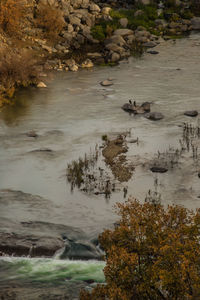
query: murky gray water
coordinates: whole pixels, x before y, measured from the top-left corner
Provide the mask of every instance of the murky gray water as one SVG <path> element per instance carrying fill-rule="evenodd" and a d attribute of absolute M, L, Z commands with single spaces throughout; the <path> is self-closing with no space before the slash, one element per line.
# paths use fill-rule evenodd
<path fill-rule="evenodd" d="M 75 190 L 72 195 L 65 176 L 67 163 L 83 155 L 101 141 L 101 135 L 106 134 L 120 132 L 131 128 L 132 138 L 139 137 L 139 145 L 130 144 L 129 158 L 135 162 L 136 169 L 132 179 L 128 184 L 128 194 L 143 200 L 149 189 L 154 189 L 154 180 L 158 178 L 158 189 L 162 196 L 163 203 L 172 203 L 182 204 L 191 208 L 199 207 L 200 200 L 199 179 L 196 173 L 198 169 L 198 164 L 187 158 L 183 168 L 178 168 L 167 173 L 155 176 L 140 163 L 153 158 L 155 153 L 164 151 L 171 146 L 178 148 L 182 130 L 178 125 L 188 121 L 194 123 L 198 122 L 197 118 L 191 119 L 183 115 L 184 110 L 200 109 L 200 65 L 199 61 L 200 45 L 200 35 L 197 34 L 185 39 L 163 43 L 156 49 L 161 52 L 157 55 L 146 54 L 142 59 L 131 59 L 111 68 L 99 67 L 92 70 L 82 70 L 77 73 L 63 73 L 56 74 L 54 80 L 48 82 L 48 89 L 40 90 L 32 88 L 19 92 L 17 96 L 17 104 L 2 111 L 0 115 L 0 188 L 8 188 L 42 196 L 48 200 L 49 204 L 41 211 L 40 220 L 79 227 L 87 231 L 99 230 L 114 221 L 113 204 L 117 201 L 123 201 L 122 193 L 114 193 L 110 200 L 105 200 L 103 196 L 90 196 Z M 166 116 L 163 120 L 156 122 L 150 121 L 141 116 L 131 116 L 120 109 L 129 98 L 134 98 L 137 102 L 153 101 L 152 110 L 161 112 Z M 38 215 L 33 209 L 23 214 L 23 207 L 10 204 L 9 208 L 4 207 L 3 216 L 7 218 L 29 220 L 38 220 Z M 100 87 L 99 82 L 111 76 L 114 80 L 114 85 L 108 88 Z M 35 138 L 27 137 L 25 133 L 31 130 L 35 130 L 39 136 Z M 49 153 L 31 151 L 42 148 L 51 148 L 54 152 Z"/>

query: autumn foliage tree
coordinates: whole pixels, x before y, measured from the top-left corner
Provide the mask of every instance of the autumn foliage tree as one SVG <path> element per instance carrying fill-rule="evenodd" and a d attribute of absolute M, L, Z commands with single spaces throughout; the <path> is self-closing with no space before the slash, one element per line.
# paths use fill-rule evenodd
<path fill-rule="evenodd" d="M 32 55 L 32 53 L 27 50 L 23 49 L 12 49 L 8 47 L 6 48 L 0 49 L 0 92 L 1 98 L 11 98 L 14 93 L 16 88 L 22 86 L 24 87 L 37 82 L 38 80 L 38 76 L 37 65 Z"/>
<path fill-rule="evenodd" d="M 0 3 L 0 29 L 6 33 L 12 36 L 15 35 L 19 35 L 20 31 L 21 28 L 22 18 L 24 14 L 24 8 L 23 1 L 19 0 L 1 0 Z"/>
<path fill-rule="evenodd" d="M 100 237 L 100 242 L 105 251 L 106 265 L 104 271 L 106 281 L 106 285 L 99 285 L 90 293 L 86 291 L 82 290 L 80 296 L 80 300 L 103 300 L 107 299 L 112 300 L 167 300 L 200 299 L 200 210 L 194 212 L 180 206 L 170 206 L 165 210 L 161 204 L 146 203 L 142 204 L 135 200 L 130 200 L 123 204 L 117 204 L 117 210 L 118 214 L 121 218 L 118 225 L 114 230 L 105 230 Z"/>

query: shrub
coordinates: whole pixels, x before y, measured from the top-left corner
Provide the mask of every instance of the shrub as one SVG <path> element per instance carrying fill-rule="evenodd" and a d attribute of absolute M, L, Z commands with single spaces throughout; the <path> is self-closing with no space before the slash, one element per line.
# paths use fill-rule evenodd
<path fill-rule="evenodd" d="M 23 2 L 19 0 L 18 1 L 14 0 L 1 0 L 0 5 L 0 28 L 6 33 L 13 36 L 14 35 L 19 35 L 21 27 L 21 23 L 22 19 L 24 13 Z"/>
<path fill-rule="evenodd" d="M 47 4 L 40 4 L 38 7 L 36 21 L 37 26 L 38 26 L 44 29 L 46 37 L 51 40 L 55 40 L 58 39 L 59 35 L 66 24 L 65 23 L 62 11 L 58 8 L 54 6 Z"/>
<path fill-rule="evenodd" d="M 22 86 L 27 86 L 32 83 L 36 82 L 38 76 L 37 74 L 37 70 L 34 59 L 32 57 L 31 53 L 24 50 L 19 50 L 7 48 L 0 51 L 0 81 L 3 88 L 4 97 L 10 98 L 14 95 L 15 88 Z"/>
<path fill-rule="evenodd" d="M 170 206 L 165 210 L 163 206 L 159 204 L 147 203 L 141 204 L 135 200 L 130 200 L 123 204 L 118 204 L 117 211 L 121 218 L 114 230 L 105 230 L 100 237 L 100 242 L 106 253 L 106 266 L 104 270 L 107 285 L 98 287 L 93 289 L 92 293 L 81 291 L 80 299 L 89 300 L 102 299 L 119 300 L 148 300 L 152 299 L 157 300 L 164 299 L 166 300 L 199 299 L 200 293 L 200 209 L 196 213 L 179 206 Z"/>
<path fill-rule="evenodd" d="M 91 31 L 93 38 L 98 40 L 100 41 L 104 40 L 106 36 L 105 35 L 105 31 L 102 25 L 96 25 L 92 27 Z"/>

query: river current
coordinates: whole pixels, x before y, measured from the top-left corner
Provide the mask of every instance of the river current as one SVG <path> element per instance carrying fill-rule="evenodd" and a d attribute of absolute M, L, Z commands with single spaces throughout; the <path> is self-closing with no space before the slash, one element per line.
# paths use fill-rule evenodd
<path fill-rule="evenodd" d="M 139 138 L 139 144 L 130 144 L 128 158 L 134 161 L 136 166 L 132 179 L 123 186 L 128 186 L 128 194 L 143 202 L 149 190 L 158 190 L 161 196 L 161 200 L 165 205 L 171 203 L 180 204 L 193 209 L 199 207 L 199 179 L 196 175 L 199 169 L 199 164 L 188 157 L 184 157 L 185 161 L 184 166 L 176 168 L 164 174 L 155 175 L 142 164 L 148 160 L 152 160 L 156 153 L 178 148 L 182 132 L 181 126 L 185 121 L 195 125 L 199 122 L 198 117 L 192 120 L 182 114 L 187 110 L 200 110 L 200 65 L 199 61 L 200 45 L 200 34 L 192 34 L 189 38 L 163 42 L 156 48 L 158 55 L 145 54 L 142 58 L 131 58 L 114 67 L 96 67 L 91 70 L 82 70 L 76 73 L 68 73 L 60 72 L 47 79 L 47 89 L 40 89 L 31 88 L 17 92 L 16 104 L 1 111 L 0 116 L 0 136 L 1 140 L 0 155 L 0 188 L 18 190 L 45 198 L 50 202 L 46 209 L 42 208 L 39 216 L 40 220 L 78 227 L 89 233 L 99 231 L 113 223 L 117 219 L 112 206 L 118 201 L 124 201 L 122 192 L 113 193 L 110 199 L 106 199 L 102 196 L 88 195 L 75 189 L 73 194 L 66 180 L 66 170 L 67 164 L 94 149 L 96 144 L 100 144 L 102 135 L 106 134 L 111 135 L 131 129 L 132 138 Z M 135 116 L 125 113 L 120 107 L 131 98 L 139 103 L 146 101 L 152 102 L 152 111 L 162 112 L 166 118 L 157 122 L 150 121 L 142 116 Z M 3 207 L 3 217 L 26 221 L 38 220 L 38 213 L 32 210 L 24 212 L 23 204 L 15 206 Z M 110 77 L 114 84 L 110 87 L 102 87 L 99 82 Z M 26 133 L 34 130 L 38 134 L 37 138 L 28 137 Z M 29 263 L 29 270 L 34 273 L 33 264 L 38 265 L 38 260 Z M 103 275 L 96 274 L 93 279 L 102 282 Z M 46 260 L 46 265 L 51 273 L 53 267 Z M 49 148 L 53 152 L 34 150 Z M 93 274 L 99 270 L 99 264 L 96 270 L 89 268 Z M 4 259 L 3 265 L 9 264 L 9 259 Z M 21 263 L 27 267 L 28 262 L 24 259 Z M 60 263 L 55 262 L 54 267 L 59 269 Z M 79 272 L 76 265 L 74 274 Z M 63 267 L 68 263 L 63 261 Z M 16 260 L 14 262 L 16 271 Z"/>

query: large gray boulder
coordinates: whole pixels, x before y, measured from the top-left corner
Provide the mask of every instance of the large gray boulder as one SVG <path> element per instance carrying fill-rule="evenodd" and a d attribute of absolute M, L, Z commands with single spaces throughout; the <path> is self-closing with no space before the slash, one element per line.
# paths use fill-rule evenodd
<path fill-rule="evenodd" d="M 66 239 L 65 244 L 63 251 L 59 256 L 60 259 L 66 259 L 89 260 L 93 259 L 98 260 L 102 260 L 103 258 L 103 252 L 96 246 L 90 242 L 88 241 L 76 241 L 68 239 Z"/>

